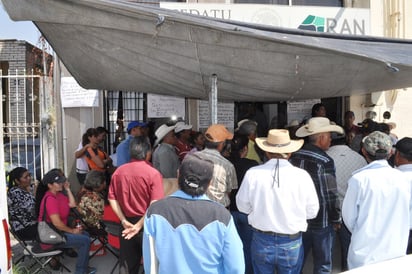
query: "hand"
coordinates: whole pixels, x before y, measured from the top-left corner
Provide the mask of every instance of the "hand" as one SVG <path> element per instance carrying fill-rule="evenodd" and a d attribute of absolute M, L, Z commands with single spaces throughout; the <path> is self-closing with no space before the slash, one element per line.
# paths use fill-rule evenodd
<path fill-rule="evenodd" d="M 70 188 L 70 182 L 68 181 L 66 181 L 63 186 L 65 190 L 69 190 Z"/>
<path fill-rule="evenodd" d="M 341 228 L 341 224 L 339 223 L 335 223 L 337 224 L 333 224 L 333 228 L 336 232 L 337 231 Z"/>
<path fill-rule="evenodd" d="M 82 227 L 78 227 L 80 228 L 73 228 L 71 233 L 74 234 L 82 234 L 82 229 L 83 231 Z"/>
<path fill-rule="evenodd" d="M 139 233 L 139 232 L 142 228 L 142 226 L 137 223 L 131 227 L 127 228 L 122 231 L 122 236 L 127 240 L 128 240 L 135 236 L 135 235 Z"/>

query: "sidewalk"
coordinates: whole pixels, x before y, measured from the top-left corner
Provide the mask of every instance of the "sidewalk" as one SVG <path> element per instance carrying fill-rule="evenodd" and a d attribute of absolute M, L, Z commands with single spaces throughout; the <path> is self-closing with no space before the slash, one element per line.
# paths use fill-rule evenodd
<path fill-rule="evenodd" d="M 96 256 L 92 258 L 89 262 L 89 266 L 95 267 L 98 274 L 110 274 L 118 259 L 110 252 L 106 251 L 106 254 L 102 256 Z M 332 274 L 340 273 L 340 249 L 339 244 L 337 241 L 335 244 L 333 258 L 334 258 Z M 76 261 L 76 258 L 73 258 L 66 256 L 60 259 L 62 263 L 74 273 Z M 13 239 L 12 240 L 13 257 L 19 258 L 23 252 L 23 248 Z M 307 261 L 303 270 L 303 274 L 311 274 L 313 265 L 311 256 L 309 256 Z M 62 273 L 67 273 L 67 271 L 62 272 L 60 271 L 52 271 L 53 274 Z M 118 274 L 118 268 L 117 266 L 113 273 Z M 29 263 L 27 259 L 25 264 Z"/>

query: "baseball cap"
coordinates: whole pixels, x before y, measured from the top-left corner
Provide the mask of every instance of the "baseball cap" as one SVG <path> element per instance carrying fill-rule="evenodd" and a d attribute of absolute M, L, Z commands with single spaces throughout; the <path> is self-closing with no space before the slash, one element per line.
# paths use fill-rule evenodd
<path fill-rule="evenodd" d="M 129 133 L 131 130 L 132 129 L 136 127 L 146 127 L 147 125 L 147 123 L 136 121 L 133 121 L 129 122 L 129 123 L 127 127 L 127 132 Z"/>
<path fill-rule="evenodd" d="M 411 155 L 412 157 L 412 138 L 408 137 L 405 137 L 401 139 L 396 143 L 395 148 L 400 152 L 407 155 Z"/>
<path fill-rule="evenodd" d="M 185 184 L 192 188 L 197 188 L 201 186 L 209 184 L 212 178 L 213 174 L 213 170 L 214 164 L 209 160 L 203 158 L 197 153 L 195 153 L 186 155 L 180 166 L 179 171 L 179 184 Z"/>
<path fill-rule="evenodd" d="M 43 185 L 46 185 L 51 184 L 55 182 L 60 183 L 65 183 L 67 180 L 63 173 L 60 169 L 52 169 L 44 175 L 42 181 Z"/>
<path fill-rule="evenodd" d="M 362 139 L 363 146 L 368 153 L 373 156 L 376 156 L 377 153 L 385 154 L 389 154 L 391 152 L 392 146 L 392 142 L 389 135 L 379 131 L 374 131 L 367 136 Z"/>
<path fill-rule="evenodd" d="M 209 127 L 205 133 L 205 137 L 208 141 L 212 142 L 216 142 L 216 143 L 220 142 L 224 142 L 224 141 L 233 139 L 233 133 L 229 132 L 227 128 L 224 125 L 220 124 L 214 124 L 210 126 Z"/>

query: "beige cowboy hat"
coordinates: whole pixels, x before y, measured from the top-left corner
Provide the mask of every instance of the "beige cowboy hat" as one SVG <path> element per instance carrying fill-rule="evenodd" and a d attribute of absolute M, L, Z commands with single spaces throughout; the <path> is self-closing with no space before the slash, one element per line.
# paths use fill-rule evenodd
<path fill-rule="evenodd" d="M 306 122 L 308 123 L 298 129 L 295 134 L 298 137 L 304 137 L 320 133 L 329 132 L 335 132 L 340 134 L 344 134 L 343 128 L 335 124 L 331 124 L 330 120 L 328 118 L 322 117 L 314 117 L 310 119 Z"/>
<path fill-rule="evenodd" d="M 304 141 L 302 140 L 291 140 L 289 135 L 289 131 L 285 129 L 273 129 L 269 131 L 267 138 L 256 138 L 255 142 L 258 146 L 258 147 L 267 152 L 274 153 L 291 153 L 296 151 L 300 149 L 303 145 Z"/>

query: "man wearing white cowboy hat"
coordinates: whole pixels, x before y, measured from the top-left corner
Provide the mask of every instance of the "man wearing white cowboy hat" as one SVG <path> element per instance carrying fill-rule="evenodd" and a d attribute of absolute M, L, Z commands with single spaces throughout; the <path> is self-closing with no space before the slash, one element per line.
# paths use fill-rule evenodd
<path fill-rule="evenodd" d="M 153 165 L 158 171 L 162 174 L 163 178 L 177 178 L 177 171 L 179 167 L 180 163 L 179 159 L 175 151 L 175 147 L 177 140 L 174 131 L 176 125 L 170 126 L 163 124 L 155 131 L 156 140 L 154 146 L 156 147 L 153 153 L 152 159 Z"/>
<path fill-rule="evenodd" d="M 276 269 L 278 273 L 299 273 L 303 262 L 302 234 L 307 228 L 307 220 L 315 217 L 319 209 L 319 203 L 314 185 L 310 176 L 305 170 L 295 167 L 287 161 L 292 153 L 300 149 L 303 144 L 303 140 L 290 140 L 289 132 L 284 129 L 274 129 L 269 131 L 268 138 L 256 138 L 257 145 L 264 151 L 269 161 L 262 165 L 250 168 L 246 173 L 236 198 L 238 209 L 247 214 L 249 223 L 253 228 L 253 236 L 251 246 L 252 265 L 255 273 L 274 273 Z"/>
<path fill-rule="evenodd" d="M 318 214 L 315 218 L 309 221 L 308 230 L 303 235 L 303 243 L 305 260 L 312 248 L 313 260 L 313 273 L 331 273 L 332 269 L 332 246 L 334 237 L 334 230 L 340 229 L 341 221 L 341 212 L 337 189 L 335 171 L 335 167 L 333 159 L 324 152 L 331 146 L 331 132 L 343 134 L 343 129 L 339 126 L 331 124 L 328 118 L 322 117 L 313 117 L 305 124 L 296 131 L 296 137 L 307 137 L 305 144 L 302 148 L 291 156 L 290 161 L 295 166 L 305 169 L 311 176 L 315 186 L 318 196 L 320 207 Z"/>

